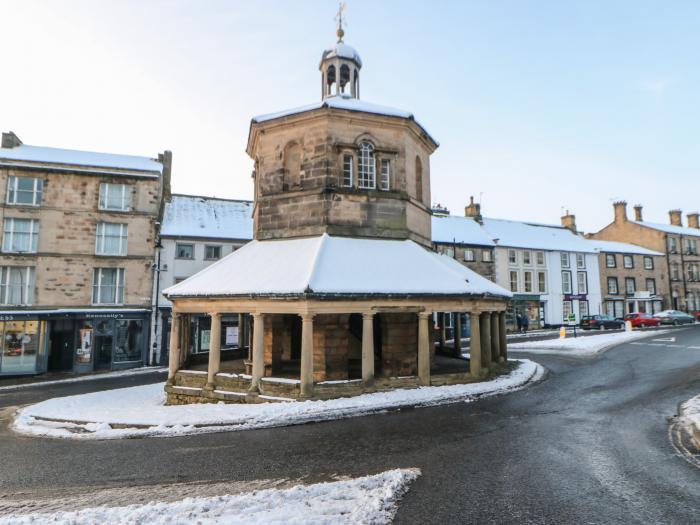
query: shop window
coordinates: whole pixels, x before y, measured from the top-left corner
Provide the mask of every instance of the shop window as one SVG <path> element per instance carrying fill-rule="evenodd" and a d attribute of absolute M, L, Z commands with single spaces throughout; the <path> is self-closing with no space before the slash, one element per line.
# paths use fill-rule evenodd
<path fill-rule="evenodd" d="M 93 283 L 93 304 L 122 304 L 124 300 L 124 269 L 118 268 L 97 268 L 94 270 Z"/>
<path fill-rule="evenodd" d="M 131 191 L 129 185 L 123 184 L 101 183 L 99 189 L 99 202 L 98 206 L 100 210 L 119 211 L 129 211 L 131 202 Z"/>
<path fill-rule="evenodd" d="M 360 189 L 376 189 L 376 172 L 374 146 L 370 143 L 364 140 L 359 147 L 359 171 L 358 184 Z"/>
<path fill-rule="evenodd" d="M 176 258 L 181 259 L 194 259 L 194 244 L 188 244 L 176 243 Z"/>
<path fill-rule="evenodd" d="M 579 307 L 579 319 L 583 318 L 584 316 L 588 316 L 589 312 L 589 306 L 588 301 L 578 301 Z"/>
<path fill-rule="evenodd" d="M 353 187 L 353 156 L 349 154 L 345 154 L 343 157 L 343 187 Z"/>
<path fill-rule="evenodd" d="M 609 268 L 615 268 L 616 266 L 616 255 L 614 254 L 607 254 L 605 255 L 606 267 Z"/>
<path fill-rule="evenodd" d="M 221 258 L 221 246 L 213 245 L 206 245 L 205 248 L 205 260 L 217 260 Z"/>
<path fill-rule="evenodd" d="M 33 301 L 34 279 L 34 267 L 0 267 L 0 304 L 7 305 L 31 305 Z"/>
<path fill-rule="evenodd" d="M 633 256 L 631 255 L 624 255 L 623 258 L 623 264 L 624 268 L 629 269 L 630 269 L 634 268 L 634 263 Z"/>
<path fill-rule="evenodd" d="M 6 253 L 36 253 L 38 240 L 39 220 L 33 219 L 4 218 L 2 251 Z"/>
<path fill-rule="evenodd" d="M 140 320 L 118 320 L 115 322 L 114 339 L 115 337 L 114 354 L 113 358 L 115 363 L 135 361 L 142 361 L 142 354 L 145 343 L 144 321 Z"/>
<path fill-rule="evenodd" d="M 37 206 L 41 204 L 43 189 L 43 180 L 38 178 L 9 176 L 8 180 L 6 200 L 6 204 L 17 205 Z"/>
<path fill-rule="evenodd" d="M 562 306 L 562 315 L 563 321 L 564 323 L 568 322 L 569 315 L 572 313 L 572 302 L 570 301 L 563 301 Z"/>
<path fill-rule="evenodd" d="M 96 255 L 100 255 L 123 256 L 127 255 L 128 233 L 128 226 L 125 224 L 98 222 L 96 230 Z"/>
<path fill-rule="evenodd" d="M 389 159 L 382 159 L 380 164 L 381 168 L 380 175 L 380 189 L 384 191 L 390 191 L 390 163 Z"/>
<path fill-rule="evenodd" d="M 40 351 L 40 321 L 34 320 L 0 321 L 0 348 L 1 352 L 0 371 L 4 374 L 32 373 L 36 371 L 37 356 Z"/>

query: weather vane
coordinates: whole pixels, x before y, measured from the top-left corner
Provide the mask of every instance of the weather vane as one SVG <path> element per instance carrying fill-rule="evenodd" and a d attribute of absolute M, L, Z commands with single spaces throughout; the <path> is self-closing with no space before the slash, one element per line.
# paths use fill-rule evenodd
<path fill-rule="evenodd" d="M 337 31 L 338 43 L 342 43 L 344 34 L 343 25 L 343 13 L 346 7 L 346 3 L 341 1 L 339 4 L 338 12 L 334 19 L 337 21 L 338 26 L 337 27 Z"/>

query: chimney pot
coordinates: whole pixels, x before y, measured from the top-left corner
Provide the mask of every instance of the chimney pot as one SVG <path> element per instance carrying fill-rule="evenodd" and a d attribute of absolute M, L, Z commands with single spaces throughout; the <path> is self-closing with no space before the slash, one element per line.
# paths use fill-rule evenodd
<path fill-rule="evenodd" d="M 640 222 L 644 221 L 643 220 L 643 209 L 642 205 L 639 204 L 634 206 L 635 217 L 635 221 Z"/>
<path fill-rule="evenodd" d="M 10 131 L 8 132 L 3 132 L 0 146 L 3 148 L 7 148 L 9 149 L 23 145 L 22 142 L 14 132 Z"/>
<path fill-rule="evenodd" d="M 676 226 L 682 226 L 682 212 L 679 208 L 674 210 L 670 210 L 669 213 L 670 220 L 670 224 Z"/>
<path fill-rule="evenodd" d="M 688 213 L 687 216 L 688 222 L 688 226 L 691 228 L 700 229 L 700 223 L 699 219 L 700 215 L 697 211 L 692 213 Z"/>
<path fill-rule="evenodd" d="M 627 221 L 627 201 L 618 201 L 613 203 L 615 220 L 616 223 L 623 222 Z"/>
<path fill-rule="evenodd" d="M 570 229 L 573 233 L 577 233 L 577 231 L 575 219 L 575 215 L 569 213 L 569 210 L 566 210 L 566 214 L 561 217 L 561 225 L 565 228 Z"/>
<path fill-rule="evenodd" d="M 474 197 L 470 195 L 470 201 L 469 205 L 465 207 L 465 216 L 468 217 L 474 218 L 477 222 L 482 223 L 482 217 L 480 209 L 480 204 L 474 202 Z"/>

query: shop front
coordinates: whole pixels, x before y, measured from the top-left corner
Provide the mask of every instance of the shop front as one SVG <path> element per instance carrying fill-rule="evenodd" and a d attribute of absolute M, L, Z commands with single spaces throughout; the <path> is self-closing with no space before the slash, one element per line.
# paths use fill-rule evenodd
<path fill-rule="evenodd" d="M 506 312 L 506 324 L 509 331 L 517 331 L 517 314 L 524 315 L 529 319 L 528 330 L 539 328 L 544 324 L 544 310 L 538 294 L 514 294 L 511 302 Z"/>

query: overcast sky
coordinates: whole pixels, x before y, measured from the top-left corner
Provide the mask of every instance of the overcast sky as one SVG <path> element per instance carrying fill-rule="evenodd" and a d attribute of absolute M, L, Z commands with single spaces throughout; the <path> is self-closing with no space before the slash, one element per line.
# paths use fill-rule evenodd
<path fill-rule="evenodd" d="M 620 1 L 392 1 L 348 0 L 345 42 L 357 48 L 364 62 L 361 92 L 364 100 L 411 110 L 441 144 L 431 161 L 433 201 L 461 214 L 470 194 L 482 199 L 482 209 L 487 216 L 556 223 L 565 208 L 576 214 L 579 227 L 591 232 L 611 220 L 613 199 L 645 204 L 645 219 L 667 223 L 669 208 L 697 211 L 700 206 L 700 1 Z M 66 1 L 0 0 L 0 39 L 2 43 L 2 69 L 0 75 L 0 130 L 14 130 L 26 144 L 154 156 L 166 148 L 174 154 L 173 188 L 177 192 L 233 198 L 252 198 L 251 163 L 244 151 L 251 116 L 314 102 L 320 98 L 318 63 L 323 49 L 334 42 L 334 16 L 338 4 L 331 0 L 264 1 L 106 0 Z"/>

